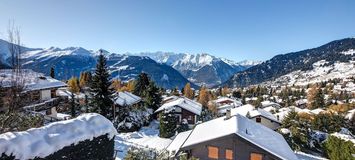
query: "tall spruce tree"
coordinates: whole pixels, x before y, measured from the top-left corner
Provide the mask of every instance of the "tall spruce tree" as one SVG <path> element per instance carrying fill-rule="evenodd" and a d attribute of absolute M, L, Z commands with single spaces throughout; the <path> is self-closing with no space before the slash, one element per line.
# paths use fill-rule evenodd
<path fill-rule="evenodd" d="M 177 119 L 173 113 L 175 112 L 173 111 L 169 112 L 162 112 L 160 115 L 160 123 L 159 127 L 160 133 L 159 131 L 160 135 L 159 136 L 163 138 L 169 138 L 175 135 L 175 134 L 177 127 Z"/>
<path fill-rule="evenodd" d="M 53 67 L 51 67 L 50 70 L 50 77 L 55 78 L 55 71 Z"/>
<path fill-rule="evenodd" d="M 144 97 L 148 88 L 148 87 L 150 83 L 150 79 L 147 74 L 142 72 L 138 77 L 134 86 L 133 94 L 134 94 L 138 96 Z"/>
<path fill-rule="evenodd" d="M 159 89 L 152 80 L 150 82 L 145 95 L 145 102 L 147 106 L 155 111 L 156 110 L 160 107 L 162 100 L 161 94 Z"/>
<path fill-rule="evenodd" d="M 311 103 L 312 109 L 320 108 L 324 108 L 325 106 L 324 96 L 321 88 L 319 88 L 316 93 L 314 97 L 313 103 L 312 101 Z"/>
<path fill-rule="evenodd" d="M 111 83 L 109 79 L 110 75 L 106 64 L 106 59 L 101 53 L 98 58 L 98 62 L 96 66 L 95 73 L 90 84 L 90 91 L 92 95 L 92 99 L 91 104 L 94 112 L 97 112 L 108 118 L 111 118 L 110 113 L 112 109 L 113 102 L 111 98 L 112 98 L 113 91 L 110 87 Z"/>

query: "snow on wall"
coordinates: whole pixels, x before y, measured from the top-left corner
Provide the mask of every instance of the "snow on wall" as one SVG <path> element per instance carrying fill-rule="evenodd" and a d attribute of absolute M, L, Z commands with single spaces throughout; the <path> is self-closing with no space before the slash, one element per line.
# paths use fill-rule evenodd
<path fill-rule="evenodd" d="M 94 113 L 90 113 L 81 115 L 74 119 L 64 121 L 56 122 L 50 124 L 39 128 L 33 128 L 26 131 L 20 132 L 8 132 L 0 135 L 0 153 L 4 153 L 9 156 L 12 154 L 17 159 L 23 160 L 24 159 L 32 159 L 36 157 L 43 158 L 63 148 L 72 144 L 77 144 L 82 141 L 87 140 L 92 140 L 93 138 L 101 136 L 107 134 L 109 139 L 112 139 L 117 133 L 117 132 L 113 125 L 109 120 L 102 116 L 98 114 Z"/>

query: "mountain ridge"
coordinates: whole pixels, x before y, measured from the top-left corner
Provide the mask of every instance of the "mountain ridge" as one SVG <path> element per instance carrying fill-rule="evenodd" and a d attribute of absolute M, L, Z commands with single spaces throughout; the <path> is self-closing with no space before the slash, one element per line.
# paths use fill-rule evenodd
<path fill-rule="evenodd" d="M 269 60 L 262 63 L 249 68 L 244 71 L 236 73 L 227 81 L 220 86 L 240 87 L 244 87 L 250 85 L 254 85 L 259 84 L 263 82 L 269 81 L 273 81 L 275 79 L 287 74 L 298 70 L 305 71 L 313 69 L 313 64 L 322 60 L 328 61 L 327 65 L 331 65 L 337 62 L 349 62 L 354 59 L 354 54 L 342 54 L 342 53 L 351 49 L 355 49 L 355 38 L 343 38 L 345 39 L 336 40 L 317 47 L 296 52 L 292 52 L 284 54 L 280 54 L 275 56 Z"/>

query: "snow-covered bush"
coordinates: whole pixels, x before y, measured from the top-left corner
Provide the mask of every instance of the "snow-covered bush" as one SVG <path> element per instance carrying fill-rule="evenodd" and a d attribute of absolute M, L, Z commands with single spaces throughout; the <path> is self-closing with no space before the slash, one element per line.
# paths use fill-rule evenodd
<path fill-rule="evenodd" d="M 55 122 L 39 128 L 32 128 L 26 131 L 20 132 L 7 132 L 3 134 L 0 134 L 0 152 L 1 156 L 0 159 L 18 159 L 22 160 L 27 159 L 42 159 L 40 158 L 49 159 L 112 159 L 114 151 L 114 137 L 117 133 L 112 123 L 104 117 L 95 113 L 88 114 L 84 114 L 74 119 L 63 121 Z"/>
<path fill-rule="evenodd" d="M 156 160 L 158 155 L 158 153 L 157 151 L 153 149 L 145 148 L 131 147 L 127 152 L 126 157 L 123 159 L 128 160 Z"/>
<path fill-rule="evenodd" d="M 151 120 L 151 116 L 153 112 L 151 109 L 149 109 L 142 107 L 144 108 L 136 108 L 126 109 L 119 111 L 122 113 L 116 118 L 118 118 L 117 129 L 118 131 L 123 132 L 130 132 L 137 131 L 142 127 L 149 124 L 150 120 Z"/>

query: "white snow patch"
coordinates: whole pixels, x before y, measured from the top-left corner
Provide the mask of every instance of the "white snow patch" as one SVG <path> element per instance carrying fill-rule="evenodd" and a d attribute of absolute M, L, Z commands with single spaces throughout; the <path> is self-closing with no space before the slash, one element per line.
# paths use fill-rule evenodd
<path fill-rule="evenodd" d="M 81 115 L 74 119 L 63 121 L 55 122 L 39 128 L 33 128 L 26 131 L 20 132 L 8 132 L 0 135 L 0 153 L 4 153 L 7 155 L 13 154 L 16 159 L 24 160 L 25 159 L 32 159 L 36 157 L 43 158 L 63 148 L 72 144 L 76 144 L 82 141 L 87 140 L 91 140 L 96 137 L 103 135 L 108 134 L 108 138 L 112 139 L 117 133 L 113 125 L 109 120 L 99 114 L 93 113 Z"/>
<path fill-rule="evenodd" d="M 123 160 L 126 154 L 130 147 L 147 148 L 155 149 L 159 151 L 163 150 L 173 141 L 170 139 L 164 138 L 160 138 L 159 135 L 159 122 L 157 121 L 152 121 L 150 125 L 146 127 L 142 127 L 141 131 L 136 132 L 124 133 L 119 133 L 115 138 L 115 150 L 118 150 L 118 153 L 116 157 L 116 160 Z"/>

